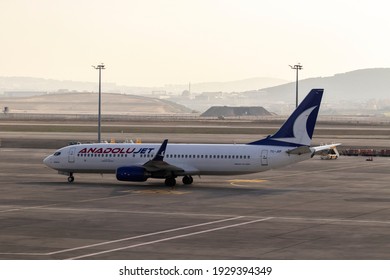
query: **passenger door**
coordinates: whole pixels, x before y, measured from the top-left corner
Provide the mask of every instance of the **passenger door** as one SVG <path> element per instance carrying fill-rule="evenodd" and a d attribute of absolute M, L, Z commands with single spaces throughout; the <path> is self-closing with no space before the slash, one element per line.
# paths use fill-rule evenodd
<path fill-rule="evenodd" d="M 69 149 L 68 160 L 69 163 L 74 163 L 75 161 L 75 149 L 77 148 L 73 147 Z"/>
<path fill-rule="evenodd" d="M 268 166 L 268 150 L 262 150 L 261 153 L 261 165 L 264 166 Z"/>

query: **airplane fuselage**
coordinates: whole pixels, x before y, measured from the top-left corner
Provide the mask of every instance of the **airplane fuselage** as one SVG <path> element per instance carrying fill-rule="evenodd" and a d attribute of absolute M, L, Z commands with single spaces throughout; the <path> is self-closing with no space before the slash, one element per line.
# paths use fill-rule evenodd
<path fill-rule="evenodd" d="M 296 155 L 287 153 L 291 148 L 283 146 L 268 146 L 240 144 L 171 144 L 166 147 L 164 159 L 167 163 L 178 167 L 186 171 L 175 173 L 179 175 L 231 175 L 255 173 L 260 172 L 290 164 L 310 158 L 310 154 Z M 120 144 L 83 144 L 64 147 L 45 159 L 44 163 L 50 167 L 64 173 L 115 173 L 119 167 L 128 166 L 141 166 L 154 157 L 161 144 L 135 144 L 124 143 Z"/>

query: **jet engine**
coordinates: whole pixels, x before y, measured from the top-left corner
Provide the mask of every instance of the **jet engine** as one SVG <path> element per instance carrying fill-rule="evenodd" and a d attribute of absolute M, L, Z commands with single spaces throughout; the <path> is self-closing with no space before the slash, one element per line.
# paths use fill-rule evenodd
<path fill-rule="evenodd" d="M 149 177 L 151 177 L 150 173 L 145 170 L 145 168 L 137 166 L 129 166 L 127 167 L 119 167 L 116 171 L 116 176 L 117 180 L 122 181 L 129 181 L 142 182 L 146 181 Z"/>

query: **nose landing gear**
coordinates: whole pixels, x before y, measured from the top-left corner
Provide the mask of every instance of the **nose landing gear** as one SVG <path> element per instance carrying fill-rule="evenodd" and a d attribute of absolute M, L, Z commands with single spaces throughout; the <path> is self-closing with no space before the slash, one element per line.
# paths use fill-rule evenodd
<path fill-rule="evenodd" d="M 74 178 L 73 173 L 70 173 L 68 179 L 67 177 L 68 183 L 73 183 L 74 182 Z"/>

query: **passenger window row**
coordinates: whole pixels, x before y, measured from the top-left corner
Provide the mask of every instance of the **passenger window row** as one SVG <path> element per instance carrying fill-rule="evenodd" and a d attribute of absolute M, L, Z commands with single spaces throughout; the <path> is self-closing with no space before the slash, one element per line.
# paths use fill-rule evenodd
<path fill-rule="evenodd" d="M 248 155 L 189 155 L 177 154 L 179 155 L 173 154 L 169 154 L 168 153 L 167 158 L 181 158 L 206 159 L 250 159 L 250 156 Z"/>
<path fill-rule="evenodd" d="M 177 159 L 181 158 L 198 159 L 250 159 L 250 155 L 195 155 L 173 154 L 169 154 L 165 156 L 168 158 Z M 80 153 L 76 155 L 79 157 L 108 157 L 121 158 L 131 156 L 127 154 L 80 154 Z M 153 158 L 155 154 L 139 154 L 139 157 L 144 158 Z M 137 154 L 132 154 L 132 157 L 136 157 Z"/>

